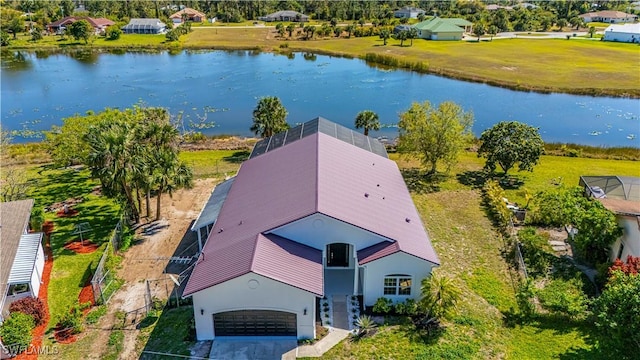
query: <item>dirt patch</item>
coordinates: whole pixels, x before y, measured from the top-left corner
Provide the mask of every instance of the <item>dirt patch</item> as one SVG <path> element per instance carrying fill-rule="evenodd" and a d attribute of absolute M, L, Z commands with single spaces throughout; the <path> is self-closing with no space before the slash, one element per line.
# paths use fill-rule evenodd
<path fill-rule="evenodd" d="M 95 251 L 99 248 L 99 245 L 93 243 L 89 240 L 85 240 L 82 242 L 78 239 L 64 245 L 65 249 L 72 251 L 78 254 L 86 254 L 91 253 Z"/>
<path fill-rule="evenodd" d="M 71 198 L 61 202 L 58 202 L 44 208 L 45 212 L 54 212 L 57 214 L 62 213 L 67 213 L 72 210 L 73 206 L 82 203 L 85 199 L 82 197 L 77 197 L 75 198 Z"/>
<path fill-rule="evenodd" d="M 197 179 L 192 189 L 184 189 L 174 192 L 172 197 L 163 194 L 162 203 L 161 220 L 141 224 L 136 231 L 136 239 L 131 247 L 123 256 L 122 265 L 118 272 L 118 277 L 124 280 L 125 284 L 113 297 L 108 305 L 108 311 L 96 328 L 107 329 L 122 326 L 126 329 L 122 352 L 118 359 L 138 359 L 140 349 L 144 348 L 145 344 L 136 344 L 140 331 L 136 325 L 142 319 L 140 309 L 145 306 L 145 295 L 148 279 L 150 289 L 154 297 L 164 300 L 171 294 L 175 286 L 166 273 L 176 274 L 170 260 L 172 256 L 185 257 L 194 255 L 198 250 L 197 241 L 192 239 L 196 236 L 190 231 L 191 224 L 195 220 L 215 185 L 220 179 Z M 92 346 L 92 353 L 88 358 L 98 358 L 106 350 L 110 331 L 102 331 Z M 119 311 L 125 312 L 125 321 L 117 320 L 115 314 Z M 181 241 L 186 237 L 190 237 L 185 246 Z"/>
<path fill-rule="evenodd" d="M 43 338 L 50 319 L 48 304 L 48 289 L 53 262 L 53 256 L 48 235 L 44 245 L 44 250 L 46 257 L 42 275 L 42 283 L 39 290 L 38 297 L 44 304 L 45 314 L 43 323 L 35 328 L 32 334 L 33 339 L 29 348 L 35 350 L 42 348 L 42 340 Z M 36 351 L 30 351 L 27 353 L 23 353 L 14 358 L 17 360 L 37 360 L 38 356 Z"/>

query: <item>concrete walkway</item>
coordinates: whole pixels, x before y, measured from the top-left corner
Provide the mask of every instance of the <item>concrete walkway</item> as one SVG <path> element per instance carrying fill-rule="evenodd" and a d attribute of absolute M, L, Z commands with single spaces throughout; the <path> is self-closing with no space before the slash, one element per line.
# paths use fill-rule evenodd
<path fill-rule="evenodd" d="M 349 321 L 347 307 L 347 295 L 333 295 L 333 317 L 333 322 L 332 326 L 336 328 L 345 330 L 349 330 Z"/>
<path fill-rule="evenodd" d="M 342 329 L 331 328 L 326 336 L 314 344 L 312 345 L 303 345 L 281 356 L 283 360 L 292 360 L 298 357 L 320 357 L 348 336 L 349 336 L 350 332 Z"/>

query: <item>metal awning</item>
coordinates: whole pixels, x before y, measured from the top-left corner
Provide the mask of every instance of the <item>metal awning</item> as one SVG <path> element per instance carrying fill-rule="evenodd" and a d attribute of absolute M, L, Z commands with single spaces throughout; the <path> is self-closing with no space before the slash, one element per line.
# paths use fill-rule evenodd
<path fill-rule="evenodd" d="M 196 231 L 204 227 L 215 223 L 222 207 L 232 186 L 235 176 L 215 186 L 213 191 L 207 202 L 201 211 L 198 217 L 191 228 L 192 231 Z"/>
<path fill-rule="evenodd" d="M 30 283 L 37 257 L 39 248 L 41 244 L 43 233 L 32 233 L 30 234 L 25 234 L 21 236 L 17 252 L 11 270 L 8 281 L 9 284 Z"/>

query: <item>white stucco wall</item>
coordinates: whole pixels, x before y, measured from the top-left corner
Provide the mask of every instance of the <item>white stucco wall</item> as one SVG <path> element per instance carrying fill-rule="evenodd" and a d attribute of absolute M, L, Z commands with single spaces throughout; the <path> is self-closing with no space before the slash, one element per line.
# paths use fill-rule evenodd
<path fill-rule="evenodd" d="M 640 34 L 627 33 L 621 32 L 610 31 L 606 31 L 604 35 L 604 40 L 606 41 L 625 42 L 640 42 Z"/>
<path fill-rule="evenodd" d="M 624 248 L 621 255 L 621 260 L 625 261 L 628 255 L 636 257 L 640 257 L 640 224 L 635 216 L 624 216 L 618 215 L 617 217 L 618 225 L 623 228 L 623 236 L 614 243 L 611 248 L 610 258 L 612 262 L 617 258 L 620 251 L 620 247 L 621 243 L 624 243 Z"/>
<path fill-rule="evenodd" d="M 360 250 L 383 241 L 389 241 L 386 238 L 330 217 L 317 213 L 273 230 L 272 233 L 295 241 L 326 252 L 326 245 L 333 243 L 345 243 L 353 245 L 356 252 Z"/>
<path fill-rule="evenodd" d="M 215 338 L 213 320 L 213 314 L 223 312 L 238 310 L 270 310 L 290 312 L 297 314 L 297 333 L 298 339 L 315 338 L 315 310 L 316 296 L 311 293 L 253 273 L 244 275 L 193 294 L 193 305 L 197 336 L 197 340 L 211 340 Z M 306 307 L 308 315 L 303 315 Z M 205 311 L 201 316 L 201 309 Z"/>
<path fill-rule="evenodd" d="M 40 287 L 42 279 L 42 274 L 44 266 L 44 254 L 43 249 L 41 243 L 38 249 L 34 269 L 32 273 L 31 280 L 31 289 L 34 297 L 38 297 Z"/>
<path fill-rule="evenodd" d="M 366 264 L 362 266 L 364 270 L 363 297 L 364 306 L 373 306 L 377 299 L 384 296 L 396 302 L 402 302 L 408 298 L 412 298 L 418 300 L 420 296 L 420 284 L 423 279 L 430 275 L 433 265 L 429 262 L 408 254 L 399 252 Z M 383 294 L 384 277 L 392 274 L 404 274 L 412 276 L 412 287 L 410 296 L 392 296 Z"/>

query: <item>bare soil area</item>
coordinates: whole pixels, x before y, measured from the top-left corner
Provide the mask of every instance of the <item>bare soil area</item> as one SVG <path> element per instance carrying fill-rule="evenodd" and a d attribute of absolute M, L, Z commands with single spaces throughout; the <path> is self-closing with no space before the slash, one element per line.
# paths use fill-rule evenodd
<path fill-rule="evenodd" d="M 137 229 L 137 240 L 125 254 L 118 276 L 126 282 L 112 298 L 108 305 L 108 311 L 99 324 L 97 331 L 103 330 L 93 346 L 91 358 L 99 359 L 106 349 L 110 331 L 115 328 L 121 328 L 125 331 L 123 350 L 120 355 L 119 359 L 137 359 L 139 355 L 135 344 L 140 331 L 135 326 L 144 318 L 145 294 L 148 279 L 152 294 L 162 300 L 167 299 L 173 289 L 174 285 L 165 273 L 172 256 L 191 256 L 198 252 L 197 239 L 190 229 L 192 223 L 196 218 L 215 185 L 217 179 L 202 179 L 195 181 L 193 189 L 185 189 L 174 192 L 173 197 L 163 195 L 162 202 L 161 219 L 157 221 L 150 220 Z M 120 311 L 126 313 L 124 320 L 118 320 L 115 314 Z M 152 209 L 156 208 L 154 198 Z"/>

